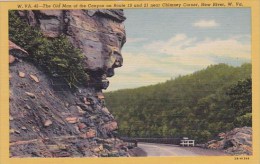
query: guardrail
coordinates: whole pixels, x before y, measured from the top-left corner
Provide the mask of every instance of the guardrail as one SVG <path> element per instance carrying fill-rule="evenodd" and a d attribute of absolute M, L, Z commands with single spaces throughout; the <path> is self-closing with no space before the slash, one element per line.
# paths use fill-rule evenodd
<path fill-rule="evenodd" d="M 133 146 L 137 147 L 138 145 L 138 140 L 137 140 L 133 138 L 121 137 L 119 138 L 125 142 L 131 143 L 135 144 Z"/>
<path fill-rule="evenodd" d="M 124 137 L 120 137 L 120 139 L 126 142 L 134 143 L 137 147 L 138 142 L 154 143 L 172 144 L 176 145 L 180 145 L 182 139 L 180 138 L 134 138 Z"/>
<path fill-rule="evenodd" d="M 181 141 L 180 145 L 183 146 L 193 146 L 194 148 L 195 144 L 195 140 L 191 140 L 185 139 L 187 140 L 181 140 Z"/>

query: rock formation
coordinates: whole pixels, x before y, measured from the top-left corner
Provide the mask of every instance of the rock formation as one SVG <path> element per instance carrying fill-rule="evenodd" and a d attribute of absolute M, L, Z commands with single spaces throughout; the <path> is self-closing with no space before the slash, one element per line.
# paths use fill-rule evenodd
<path fill-rule="evenodd" d="M 9 42 L 10 86 L 10 157 L 71 157 L 96 156 L 100 157 L 111 156 L 128 156 L 127 148 L 127 144 L 116 138 L 117 123 L 112 115 L 106 107 L 102 89 L 106 89 L 109 83 L 106 78 L 114 75 L 114 68 L 122 66 L 123 60 L 121 54 L 121 49 L 126 40 L 123 22 L 125 18 L 122 10 L 40 10 L 36 11 L 19 11 L 19 17 L 27 22 L 31 26 L 39 27 L 46 38 L 54 38 L 64 34 L 75 47 L 81 49 L 84 55 L 84 69 L 90 76 L 90 80 L 86 81 L 86 85 L 80 86 L 73 91 L 68 87 L 61 80 L 49 77 L 39 68 L 29 61 L 30 55 L 22 47 L 16 46 L 20 43 Z"/>
<path fill-rule="evenodd" d="M 206 145 L 207 148 L 214 149 L 224 150 L 226 153 L 234 155 L 252 155 L 252 128 L 250 127 L 245 127 L 241 128 L 236 128 L 226 133 L 220 133 L 219 135 L 219 139 L 217 140 L 213 140 L 208 142 Z"/>
<path fill-rule="evenodd" d="M 73 45 L 77 48 L 81 49 L 84 55 L 84 68 L 91 76 L 91 83 L 97 85 L 102 81 L 101 89 L 108 87 L 108 82 L 106 78 L 114 75 L 114 68 L 122 66 L 123 60 L 121 53 L 121 49 L 126 40 L 124 26 L 122 22 L 125 20 L 122 10 L 40 10 L 36 11 L 19 11 L 20 17 L 26 20 L 31 26 L 40 27 L 41 31 L 46 37 L 53 38 L 57 37 L 62 34 L 67 36 Z"/>

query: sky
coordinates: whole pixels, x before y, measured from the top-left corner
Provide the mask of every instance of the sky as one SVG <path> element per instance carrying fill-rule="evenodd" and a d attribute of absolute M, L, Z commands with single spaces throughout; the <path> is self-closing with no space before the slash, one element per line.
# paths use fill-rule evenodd
<path fill-rule="evenodd" d="M 109 79 L 110 85 L 106 91 L 112 91 L 120 89 L 135 88 L 165 82 L 166 80 L 173 79 L 181 75 L 186 75 L 205 68 L 210 65 L 221 63 L 225 63 L 234 66 L 240 66 L 241 64 L 251 62 L 251 12 L 249 8 L 229 8 L 223 9 L 220 8 L 216 9 L 131 9 L 123 10 L 127 19 L 124 23 L 126 31 L 127 41 L 123 47 L 122 51 L 123 61 L 123 66 L 114 70 L 116 75 Z"/>

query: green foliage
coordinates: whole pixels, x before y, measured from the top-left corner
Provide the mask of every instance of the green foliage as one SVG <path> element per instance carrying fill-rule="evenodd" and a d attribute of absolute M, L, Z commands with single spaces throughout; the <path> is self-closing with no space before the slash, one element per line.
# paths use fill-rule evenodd
<path fill-rule="evenodd" d="M 238 81 L 238 83 L 232 86 L 231 87 L 228 91 L 227 94 L 230 98 L 229 103 L 230 107 L 232 108 L 240 115 L 246 114 L 246 113 L 251 111 L 252 105 L 252 94 L 251 90 L 252 86 L 252 82 L 251 78 L 249 78 L 247 79 Z"/>
<path fill-rule="evenodd" d="M 88 80 L 88 76 L 84 71 L 82 62 L 83 60 L 83 56 L 80 50 L 75 48 L 68 40 L 65 36 L 61 35 L 60 37 L 49 39 L 43 36 L 39 28 L 29 26 L 27 23 L 17 16 L 15 11 L 9 11 L 9 39 L 26 50 L 30 55 L 29 59 L 34 63 L 39 66 L 43 68 L 49 75 L 63 77 L 67 82 L 70 87 L 75 86 Z"/>
<path fill-rule="evenodd" d="M 247 79 L 238 81 L 238 83 L 232 86 L 231 87 L 227 92 L 227 94 L 229 97 L 228 103 L 229 105 L 230 110 L 234 112 L 234 114 L 233 114 L 236 119 L 234 123 L 237 126 L 252 126 L 252 101 L 252 82 L 251 78 L 249 78 Z"/>
<path fill-rule="evenodd" d="M 247 113 L 244 115 L 240 116 L 236 117 L 236 118 L 235 122 L 237 126 L 252 126 L 252 113 Z"/>
<path fill-rule="evenodd" d="M 181 76 L 173 80 L 170 80 L 160 84 L 134 89 L 127 89 L 106 93 L 106 101 L 107 105 L 119 123 L 119 131 L 122 136 L 139 137 L 182 137 L 186 136 L 194 139 L 198 142 L 204 142 L 212 138 L 216 137 L 218 133 L 227 131 L 239 126 L 250 126 L 251 120 L 250 114 L 252 109 L 251 100 L 251 64 L 245 64 L 240 67 L 234 67 L 223 64 L 209 66 L 205 69 L 186 76 Z"/>

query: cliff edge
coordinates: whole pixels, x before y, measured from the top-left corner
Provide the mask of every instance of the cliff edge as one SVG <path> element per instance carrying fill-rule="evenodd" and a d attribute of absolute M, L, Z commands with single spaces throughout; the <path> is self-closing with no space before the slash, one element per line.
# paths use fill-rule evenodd
<path fill-rule="evenodd" d="M 31 27 L 39 29 L 45 39 L 51 40 L 63 36 L 76 48 L 80 50 L 82 54 L 82 66 L 87 76 L 88 74 L 88 80 L 72 88 L 68 84 L 64 77 L 54 76 L 50 76 L 37 60 L 33 52 L 25 44 L 10 37 L 9 47 L 10 81 L 10 157 L 104 157 L 129 156 L 127 144 L 117 138 L 117 123 L 113 116 L 106 107 L 105 100 L 102 90 L 107 88 L 109 84 L 107 77 L 114 76 L 114 68 L 122 66 L 123 59 L 121 53 L 121 49 L 126 40 L 123 22 L 125 18 L 122 10 L 40 10 L 36 11 L 16 11 L 16 16 Z M 48 53 L 43 55 L 48 57 Z M 80 63 L 73 63 L 76 65 Z"/>

